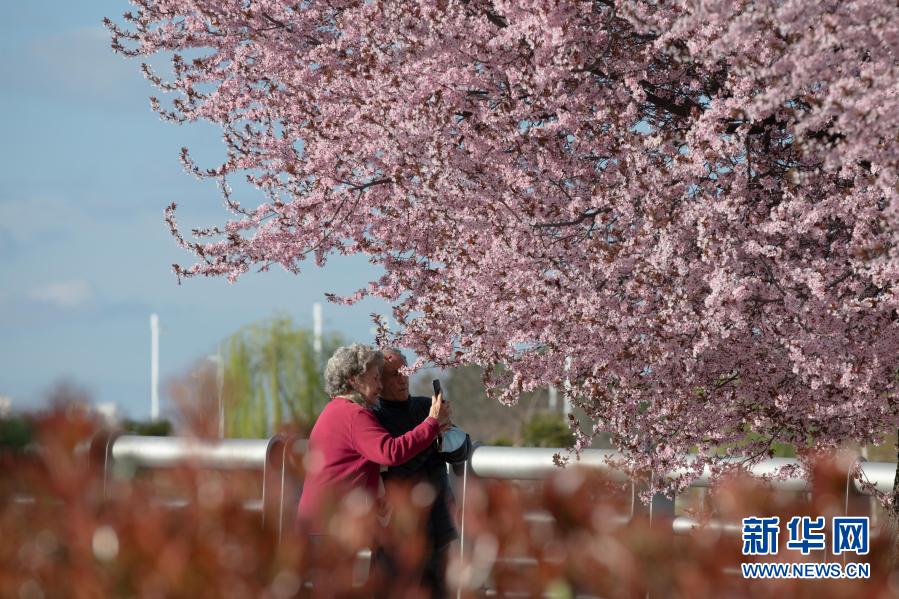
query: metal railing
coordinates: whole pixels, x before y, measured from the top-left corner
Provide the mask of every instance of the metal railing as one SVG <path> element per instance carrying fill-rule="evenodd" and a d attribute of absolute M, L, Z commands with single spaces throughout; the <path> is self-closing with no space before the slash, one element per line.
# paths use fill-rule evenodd
<path fill-rule="evenodd" d="M 169 467 L 189 463 L 199 468 L 222 469 L 260 469 L 264 467 L 267 454 L 274 438 L 265 440 L 247 439 L 231 439 L 215 442 L 211 442 L 188 438 L 166 437 L 121 436 L 114 439 L 111 446 L 111 456 L 114 461 L 128 460 L 140 467 L 157 468 Z"/>
<path fill-rule="evenodd" d="M 559 469 L 552 461 L 555 454 L 567 454 L 567 449 L 549 448 L 519 448 L 500 446 L 479 446 L 471 456 L 472 473 L 484 478 L 528 480 L 540 480 Z M 587 449 L 582 451 L 580 459 L 571 464 L 604 471 L 612 480 L 625 481 L 629 479 L 626 473 L 609 465 L 609 461 L 619 460 L 623 456 L 615 450 Z M 880 492 L 891 492 L 896 468 L 896 463 L 870 462 L 859 460 L 858 465 L 861 476 L 872 483 Z M 797 466 L 799 461 L 789 458 L 771 458 L 758 462 L 748 470 L 755 476 L 769 476 L 785 466 Z M 769 481 L 775 489 L 786 491 L 811 491 L 809 480 L 796 475 L 791 475 L 780 479 L 773 479 Z M 691 483 L 690 487 L 710 487 L 712 483 L 712 472 L 707 465 L 698 477 Z M 691 470 L 684 467 L 669 473 L 669 479 L 685 474 Z M 856 481 L 854 487 L 855 491 L 867 494 L 863 484 Z M 737 464 L 742 463 L 742 458 L 726 458 L 725 462 Z M 698 459 L 691 456 L 688 462 Z"/>
<path fill-rule="evenodd" d="M 179 437 L 161 437 L 126 435 L 104 430 L 93 438 L 88 449 L 91 460 L 102 465 L 103 494 L 106 495 L 108 481 L 123 471 L 129 473 L 136 469 L 160 469 L 184 466 L 213 470 L 249 470 L 263 473 L 259 497 L 244 502 L 248 510 L 261 512 L 263 525 L 271 518 L 276 518 L 279 540 L 291 516 L 290 507 L 296 493 L 291 493 L 291 486 L 295 482 L 289 475 L 289 454 L 304 454 L 307 440 L 279 435 L 266 439 L 237 439 L 209 440 Z M 166 498 L 159 501 L 176 508 L 186 505 L 186 501 L 178 498 Z"/>
<path fill-rule="evenodd" d="M 148 437 L 101 433 L 90 444 L 91 459 L 103 464 L 103 491 L 105 495 L 108 480 L 120 471 L 132 472 L 136 469 L 155 469 L 185 466 L 215 470 L 239 470 L 262 471 L 262 481 L 259 499 L 245 501 L 245 509 L 261 512 L 263 526 L 271 517 L 276 521 L 279 541 L 292 520 L 302 481 L 294 479 L 289 463 L 306 452 L 306 440 L 279 435 L 266 439 L 201 440 L 172 437 Z M 554 455 L 568 453 L 565 449 L 476 446 L 461 475 L 451 479 L 462 510 L 459 551 L 466 554 L 465 525 L 466 491 L 470 477 L 512 480 L 542 480 L 560 469 L 554 464 Z M 686 516 L 676 516 L 674 499 L 656 494 L 646 506 L 636 498 L 642 486 L 612 464 L 623 456 L 612 450 L 587 449 L 569 463 L 601 472 L 612 480 L 631 484 L 631 514 L 621 514 L 615 521 L 623 526 L 638 512 L 648 515 L 651 525 L 670 526 L 674 534 L 688 534 L 700 528 L 735 535 L 741 532 L 740 523 L 716 521 L 700 522 Z M 846 514 L 860 515 L 872 513 L 874 503 L 868 489 L 886 493 L 892 492 L 896 463 L 872 462 L 859 458 L 846 469 L 844 508 Z M 812 493 L 811 481 L 795 474 L 767 479 L 772 488 L 778 491 Z M 797 459 L 773 458 L 760 461 L 747 469 L 755 476 L 769 476 L 784 467 L 798 465 Z M 702 488 L 712 485 L 712 471 L 706 466 L 690 486 Z M 548 524 L 554 521 L 549 512 L 534 512 L 526 515 L 527 522 Z M 534 558 L 518 556 L 500 559 L 522 565 L 537 565 Z M 166 498 L 159 501 L 174 508 L 187 505 L 184 499 Z M 368 553 L 363 551 L 357 557 L 360 572 L 367 572 Z M 686 473 L 686 468 L 667 475 L 673 477 Z M 740 462 L 739 457 L 726 461 Z"/>
<path fill-rule="evenodd" d="M 263 475 L 260 498 L 255 504 L 265 518 L 277 515 L 279 538 L 292 514 L 299 481 L 292 480 L 288 466 L 290 454 L 302 454 L 305 450 L 305 440 L 278 435 L 269 439 L 200 440 L 174 437 L 151 437 L 108 434 L 98 436 L 92 443 L 91 452 L 95 459 L 103 459 L 104 484 L 116 471 L 115 464 L 127 463 L 136 468 L 164 468 L 184 465 L 219 470 L 243 469 L 261 471 Z M 469 473 L 478 477 L 512 480 L 542 480 L 559 468 L 552 462 L 555 454 L 566 454 L 566 449 L 478 446 L 474 450 L 460 482 L 461 504 L 464 508 L 464 491 Z M 895 463 L 869 462 L 859 459 L 846 471 L 845 510 L 857 513 L 866 506 L 869 511 L 868 490 L 852 473 L 856 468 L 860 478 L 879 491 L 891 493 L 896 469 Z M 621 458 L 621 454 L 612 450 L 585 449 L 573 464 L 603 472 L 613 480 L 630 481 L 626 473 L 611 466 L 609 461 Z M 655 496 L 649 506 L 641 506 L 634 502 L 634 510 L 648 509 L 650 516 L 671 516 L 675 531 L 685 531 L 692 528 L 687 518 L 674 519 L 674 501 L 663 496 Z M 811 492 L 810 481 L 797 475 L 769 479 L 769 483 L 776 491 Z M 760 461 L 749 469 L 756 476 L 770 475 L 782 467 L 796 465 L 796 459 L 773 458 Z M 711 470 L 707 466 L 689 486 L 694 487 L 710 487 L 712 479 Z M 671 472 L 671 477 L 683 474 L 686 470 Z M 632 482 L 634 496 L 639 488 Z"/>

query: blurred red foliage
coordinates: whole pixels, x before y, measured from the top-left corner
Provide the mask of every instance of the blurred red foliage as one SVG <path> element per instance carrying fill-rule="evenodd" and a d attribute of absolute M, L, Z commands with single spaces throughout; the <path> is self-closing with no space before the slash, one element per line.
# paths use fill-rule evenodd
<path fill-rule="evenodd" d="M 290 533 L 280 540 L 273 524 L 262 525 L 260 513 L 245 509 L 245 502 L 258 491 L 258 476 L 183 468 L 162 472 L 138 472 L 104 481 L 102 466 L 83 448 L 100 426 L 86 410 L 63 405 L 33 419 L 38 443 L 27 451 L 0 451 L 0 597 L 234 597 L 357 596 L 426 597 L 416 582 L 424 555 L 425 512 L 434 496 L 422 487 L 388 487 L 386 501 L 392 508 L 389 519 L 352 494 L 336 502 L 329 536 L 311 539 Z M 569 466 L 540 485 L 469 479 L 465 499 L 465 552 L 453 548 L 448 571 L 450 589 L 461 588 L 464 597 L 482 596 L 489 586 L 500 596 L 522 596 L 679 597 L 884 597 L 897 595 L 897 578 L 890 575 L 889 534 L 873 530 L 870 554 L 860 559 L 871 564 L 870 580 L 744 580 L 736 569 L 743 560 L 740 536 L 708 526 L 687 534 L 674 534 L 670 519 L 626 518 L 631 509 L 630 489 L 604 479 L 596 473 Z M 782 523 L 797 514 L 830 516 L 844 514 L 845 467 L 822 461 L 816 468 L 810 501 L 802 494 L 776 493 L 745 477 L 729 479 L 708 494 L 704 509 L 693 517 L 737 523 L 745 516 L 779 515 Z M 358 552 L 372 547 L 377 540 L 395 559 L 399 573 L 386 577 L 357 557 Z M 820 553 L 806 557 L 784 549 L 770 561 L 842 559 Z M 177 495 L 188 501 L 175 509 L 158 501 L 161 495 Z"/>

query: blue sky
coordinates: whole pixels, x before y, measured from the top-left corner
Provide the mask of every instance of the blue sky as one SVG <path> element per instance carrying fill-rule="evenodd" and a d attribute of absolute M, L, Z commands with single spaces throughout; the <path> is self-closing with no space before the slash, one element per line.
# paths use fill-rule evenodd
<path fill-rule="evenodd" d="M 324 330 L 341 332 L 351 340 L 372 341 L 369 313 L 390 311 L 385 303 L 369 299 L 351 308 L 325 303 L 324 292 L 348 293 L 378 274 L 363 258 L 334 258 L 323 271 L 311 265 L 299 277 L 280 271 L 247 275 L 231 286 L 225 280 L 192 279 L 179 286 L 169 267 L 173 262 L 190 263 L 192 257 L 176 247 L 163 221 L 163 208 L 172 201 L 179 203 L 179 224 L 185 229 L 223 222 L 227 215 L 214 182 L 200 182 L 184 172 L 178 160 L 179 148 L 188 145 L 200 166 L 213 166 L 224 153 L 218 131 L 207 123 L 181 127 L 163 122 L 149 109 L 148 96 L 157 92 L 141 75 L 138 62 L 112 54 L 102 20 L 105 15 L 117 20 L 130 7 L 125 0 L 90 0 L 70 3 L 34 0 L 5 6 L 0 39 L 0 112 L 5 140 L 0 149 L 0 396 L 11 397 L 14 409 L 35 409 L 53 383 L 69 379 L 87 388 L 97 402 L 115 402 L 122 412 L 138 418 L 149 416 L 149 315 L 155 311 L 160 316 L 160 381 L 185 372 L 194 361 L 214 352 L 219 341 L 245 324 L 280 313 L 291 315 L 298 323 L 311 326 L 313 302 L 324 302 Z M 236 186 L 242 203 L 259 202 L 255 193 Z"/>

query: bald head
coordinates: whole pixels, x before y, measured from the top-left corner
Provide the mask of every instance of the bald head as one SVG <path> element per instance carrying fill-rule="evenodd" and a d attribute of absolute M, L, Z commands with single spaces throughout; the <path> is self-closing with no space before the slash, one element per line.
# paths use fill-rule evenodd
<path fill-rule="evenodd" d="M 408 377 L 399 370 L 407 365 L 405 357 L 399 351 L 392 349 L 386 349 L 382 351 L 384 358 L 384 364 L 382 372 L 382 381 L 381 399 L 388 401 L 407 401 L 409 397 L 409 382 Z"/>

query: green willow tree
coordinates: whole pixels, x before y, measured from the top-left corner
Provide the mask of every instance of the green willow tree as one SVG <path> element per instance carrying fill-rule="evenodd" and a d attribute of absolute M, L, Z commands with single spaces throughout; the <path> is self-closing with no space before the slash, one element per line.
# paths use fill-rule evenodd
<path fill-rule="evenodd" d="M 323 335 L 321 357 L 315 354 L 313 333 L 309 330 L 295 325 L 290 317 L 279 316 L 245 326 L 225 340 L 221 346 L 224 370 L 223 393 L 225 405 L 225 433 L 226 437 L 261 438 L 286 428 L 307 432 L 328 400 L 324 390 L 322 374 L 324 362 L 343 341 L 338 334 Z"/>

